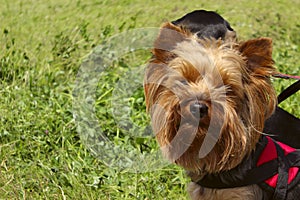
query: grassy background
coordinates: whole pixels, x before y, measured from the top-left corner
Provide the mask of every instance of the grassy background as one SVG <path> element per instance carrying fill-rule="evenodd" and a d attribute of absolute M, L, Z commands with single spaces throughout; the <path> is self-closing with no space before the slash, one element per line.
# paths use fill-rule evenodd
<path fill-rule="evenodd" d="M 2 0 L 0 8 L 0 121 L 0 199 L 187 199 L 186 188 L 187 179 L 184 172 L 172 164 L 147 173 L 132 173 L 121 171 L 116 167 L 107 167 L 103 161 L 94 157 L 84 146 L 77 132 L 72 113 L 72 92 L 77 73 L 82 61 L 91 50 L 115 34 L 136 28 L 151 27 L 158 27 L 162 22 L 179 18 L 186 13 L 195 9 L 204 9 L 217 11 L 229 21 L 241 39 L 265 36 L 273 38 L 274 44 L 273 56 L 279 71 L 296 75 L 300 73 L 299 53 L 300 47 L 300 14 L 299 10 L 300 4 L 299 0 L 240 1 L 218 0 L 209 2 L 200 0 L 163 2 L 155 0 L 150 1 L 132 0 L 81 0 L 74 1 L 44 0 Z M 125 145 L 130 149 L 143 149 L 148 152 L 158 148 L 153 137 L 133 138 L 117 125 L 112 112 L 114 83 L 121 78 L 123 72 L 146 62 L 149 57 L 149 51 L 139 51 L 124 56 L 118 62 L 114 62 L 111 70 L 106 71 L 99 81 L 97 92 L 96 113 L 107 136 L 114 144 Z M 128 101 L 128 109 L 133 113 L 129 116 L 144 129 L 149 122 L 145 114 L 142 88 L 140 87 Z M 284 108 L 300 117 L 299 106 L 300 97 L 299 93 L 282 104 Z M 278 92 L 293 82 L 288 80 L 273 80 Z"/>

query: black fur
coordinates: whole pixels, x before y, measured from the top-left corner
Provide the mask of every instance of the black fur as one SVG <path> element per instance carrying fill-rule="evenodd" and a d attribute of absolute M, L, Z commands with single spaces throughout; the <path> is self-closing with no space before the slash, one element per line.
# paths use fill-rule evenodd
<path fill-rule="evenodd" d="M 233 29 L 227 21 L 218 14 L 216 12 L 203 10 L 196 10 L 192 12 L 187 14 L 181 18 L 174 21 L 172 23 L 177 26 L 181 26 L 187 29 L 193 33 L 197 34 L 197 37 L 202 38 L 208 38 L 212 37 L 216 39 L 220 39 L 218 38 L 224 39 L 227 32 L 230 31 L 234 31 Z"/>

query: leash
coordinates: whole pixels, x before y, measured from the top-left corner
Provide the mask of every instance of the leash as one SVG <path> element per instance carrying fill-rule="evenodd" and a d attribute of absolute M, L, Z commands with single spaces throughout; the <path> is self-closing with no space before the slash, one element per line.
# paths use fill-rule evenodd
<path fill-rule="evenodd" d="M 300 80 L 300 76 L 296 76 L 282 73 L 279 73 L 272 75 L 277 78 L 291 79 Z"/>
<path fill-rule="evenodd" d="M 300 80 L 296 82 L 291 85 L 279 94 L 278 99 L 278 104 L 279 104 L 283 101 L 289 97 L 293 94 L 300 90 Z"/>
<path fill-rule="evenodd" d="M 300 90 L 300 76 L 297 76 L 280 73 L 276 73 L 278 74 L 272 75 L 277 78 L 290 79 L 298 80 L 280 93 L 278 97 L 278 104 L 279 104 L 295 93 Z"/>

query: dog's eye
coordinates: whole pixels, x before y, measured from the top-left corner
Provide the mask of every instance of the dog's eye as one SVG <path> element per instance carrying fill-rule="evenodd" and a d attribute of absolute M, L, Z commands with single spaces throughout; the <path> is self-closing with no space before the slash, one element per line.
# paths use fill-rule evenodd
<path fill-rule="evenodd" d="M 181 80 L 180 82 L 184 85 L 188 85 L 188 81 L 186 80 Z"/>

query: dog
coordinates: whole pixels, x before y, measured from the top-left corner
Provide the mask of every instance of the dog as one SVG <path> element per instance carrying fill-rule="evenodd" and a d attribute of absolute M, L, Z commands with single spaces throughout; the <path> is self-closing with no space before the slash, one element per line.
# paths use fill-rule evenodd
<path fill-rule="evenodd" d="M 298 150 L 278 142 L 263 134 L 265 121 L 271 116 L 277 106 L 276 93 L 271 82 L 271 76 L 277 74 L 272 57 L 272 38 L 257 38 L 239 42 L 236 38 L 236 34 L 227 21 L 214 12 L 196 11 L 172 22 L 167 22 L 162 25 L 158 36 L 154 43 L 153 55 L 145 71 L 144 84 L 144 89 L 147 111 L 151 117 L 151 124 L 163 154 L 170 161 L 182 167 L 186 170 L 192 181 L 188 187 L 191 198 L 195 200 L 227 200 L 238 199 L 247 200 L 270 199 L 297 199 L 300 194 L 299 173 L 300 154 Z M 214 15 L 218 20 L 212 20 Z"/>

